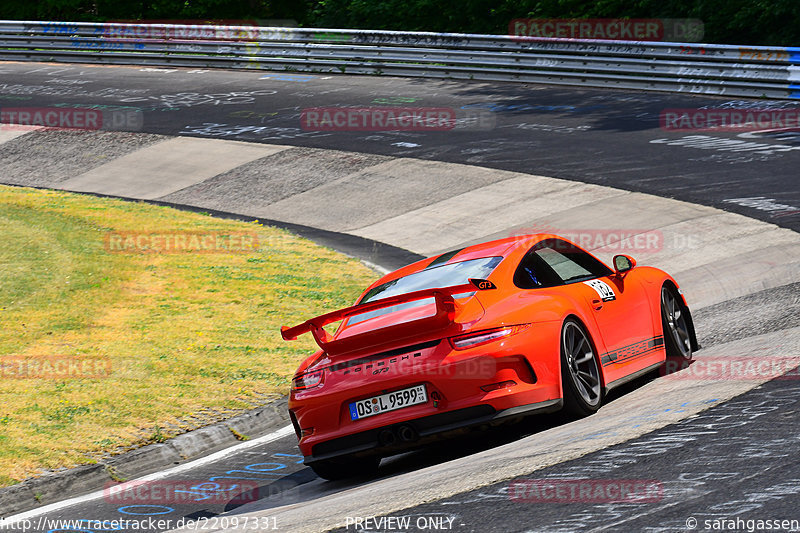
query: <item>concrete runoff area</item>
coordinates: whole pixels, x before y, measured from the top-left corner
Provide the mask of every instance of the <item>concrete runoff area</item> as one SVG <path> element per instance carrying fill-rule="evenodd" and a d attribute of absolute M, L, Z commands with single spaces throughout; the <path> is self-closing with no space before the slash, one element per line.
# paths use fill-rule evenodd
<path fill-rule="evenodd" d="M 201 182 L 160 198 L 160 200 L 186 205 L 192 205 L 264 218 L 270 218 L 264 210 L 264 205 L 270 205 L 308 190 L 340 179 L 354 173 L 387 161 L 388 157 L 369 154 L 355 154 L 343 151 L 296 147 L 292 147 L 237 167 Z M 295 213 L 293 218 L 299 219 L 299 223 L 308 227 L 309 221 L 302 222 L 303 218 Z M 309 213 L 310 205 L 305 207 L 305 214 Z"/>
<path fill-rule="evenodd" d="M 506 175 L 489 169 L 472 166 L 469 173 L 463 172 L 465 166 L 402 158 L 385 162 L 263 207 L 261 212 L 265 218 L 304 224 L 334 231 L 357 233 L 352 230 L 440 201 L 445 201 L 454 195 L 465 192 L 505 179 Z"/>
<path fill-rule="evenodd" d="M 453 248 L 488 235 L 509 236 L 508 228 L 519 225 L 523 221 L 530 224 L 528 232 L 557 232 L 557 228 L 549 228 L 543 224 L 537 226 L 534 220 L 568 209 L 579 208 L 584 205 L 603 201 L 628 192 L 605 187 L 536 176 L 519 175 L 515 173 L 503 173 L 499 175 L 506 175 L 507 179 L 457 195 L 353 231 L 356 235 L 394 244 L 425 255 L 430 255 Z M 465 167 L 462 172 L 468 176 L 474 167 Z"/>
<path fill-rule="evenodd" d="M 56 188 L 65 182 L 106 164 L 168 139 L 164 135 L 150 134 L 133 134 L 126 132 L 108 131 L 56 130 L 41 128 L 0 144 L 0 175 L 3 183 L 39 187 Z M 115 175 L 111 168 L 101 172 L 101 179 Z"/>
<path fill-rule="evenodd" d="M 259 158 L 276 153 L 287 148 L 262 144 L 189 138 L 173 138 L 134 152 L 61 183 L 58 188 L 71 191 L 96 193 L 142 199 L 155 199 L 203 181 L 231 169 Z"/>

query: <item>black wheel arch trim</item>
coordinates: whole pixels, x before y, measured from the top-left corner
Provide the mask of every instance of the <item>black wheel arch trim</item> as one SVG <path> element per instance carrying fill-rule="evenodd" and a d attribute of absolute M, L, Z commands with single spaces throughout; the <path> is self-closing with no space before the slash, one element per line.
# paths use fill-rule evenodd
<path fill-rule="evenodd" d="M 681 311 L 685 314 L 686 321 L 689 328 L 692 352 L 695 352 L 701 349 L 702 347 L 697 340 L 696 333 L 691 311 L 685 302 L 681 292 L 675 283 L 668 279 L 663 283 L 662 287 L 666 286 L 670 288 L 681 297 L 676 299 L 681 307 Z M 660 301 L 660 291 L 659 294 L 659 309 L 661 304 Z"/>

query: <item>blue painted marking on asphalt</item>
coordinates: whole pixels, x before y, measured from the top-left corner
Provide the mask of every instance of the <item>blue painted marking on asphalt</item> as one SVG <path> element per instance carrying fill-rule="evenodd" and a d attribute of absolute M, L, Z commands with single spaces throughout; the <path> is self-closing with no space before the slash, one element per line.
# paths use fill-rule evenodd
<path fill-rule="evenodd" d="M 130 505 L 128 506 L 124 506 L 117 509 L 118 512 L 129 515 L 142 516 L 147 516 L 168 514 L 174 511 L 174 508 L 158 505 Z M 151 509 L 159 508 L 164 510 L 157 512 L 137 512 L 127 510 L 133 508 L 153 508 Z"/>
<path fill-rule="evenodd" d="M 282 463 L 255 463 L 245 466 L 244 468 L 249 471 L 264 472 L 268 472 L 282 469 L 286 468 L 286 465 Z M 273 468 L 254 468 L 257 467 L 261 467 L 264 465 L 270 465 L 275 467 Z"/>
<path fill-rule="evenodd" d="M 786 50 L 789 54 L 789 62 L 795 64 L 800 64 L 800 47 L 787 47 Z"/>
<path fill-rule="evenodd" d="M 229 470 L 223 473 L 227 474 L 242 473 L 250 475 L 256 474 L 261 475 L 270 475 L 281 476 L 284 474 L 275 471 L 288 467 L 282 463 L 255 463 L 245 466 L 243 470 Z M 231 476 L 217 475 L 209 478 L 209 482 L 216 482 L 217 479 L 230 479 L 247 480 L 260 481 L 265 478 L 259 478 L 236 476 Z M 295 454 L 279 454 L 277 453 L 272 455 L 275 456 L 302 457 Z M 264 465 L 273 465 L 275 468 L 254 468 L 263 466 Z M 302 464 L 302 459 L 297 462 Z"/>

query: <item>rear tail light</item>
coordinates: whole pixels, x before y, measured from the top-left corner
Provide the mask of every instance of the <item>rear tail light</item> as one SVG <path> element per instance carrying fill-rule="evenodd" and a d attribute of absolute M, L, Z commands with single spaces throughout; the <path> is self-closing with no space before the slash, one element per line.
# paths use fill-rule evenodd
<path fill-rule="evenodd" d="M 304 390 L 316 387 L 323 383 L 324 374 L 322 370 L 311 372 L 295 377 L 292 382 L 292 390 Z"/>
<path fill-rule="evenodd" d="M 457 350 L 462 350 L 489 343 L 512 335 L 525 330 L 531 325 L 529 324 L 522 324 L 491 329 L 450 338 L 450 343 L 453 348 Z"/>

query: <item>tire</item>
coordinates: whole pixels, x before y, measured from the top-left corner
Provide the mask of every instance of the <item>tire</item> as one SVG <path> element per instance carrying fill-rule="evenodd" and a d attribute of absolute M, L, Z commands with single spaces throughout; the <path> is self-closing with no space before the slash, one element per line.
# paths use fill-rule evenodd
<path fill-rule="evenodd" d="M 602 403 L 603 393 L 600 376 L 600 371 L 594 347 L 588 334 L 579 322 L 570 318 L 563 323 L 560 340 L 561 372 L 564 401 L 564 409 L 567 413 L 581 417 L 595 413 Z"/>
<path fill-rule="evenodd" d="M 693 355 L 690 328 L 686 318 L 688 311 L 683 304 L 680 297 L 672 287 L 666 285 L 661 288 L 661 305 L 662 327 L 667 357 L 682 361 L 691 361 Z"/>
<path fill-rule="evenodd" d="M 311 464 L 310 467 L 319 477 L 329 480 L 335 480 L 372 475 L 376 473 L 380 462 L 380 457 L 370 457 L 360 458 L 345 456 L 319 461 Z"/>

